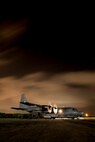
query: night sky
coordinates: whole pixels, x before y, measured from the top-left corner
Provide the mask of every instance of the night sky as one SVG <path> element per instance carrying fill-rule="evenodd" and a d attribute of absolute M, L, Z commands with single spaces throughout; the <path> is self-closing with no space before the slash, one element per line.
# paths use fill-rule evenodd
<path fill-rule="evenodd" d="M 82 110 L 91 114 L 95 114 L 95 78 L 95 53 L 92 49 L 93 45 L 92 41 L 93 41 L 92 33 L 92 29 L 88 27 L 87 17 L 85 18 L 74 15 L 73 17 L 70 13 L 67 15 L 64 14 L 58 15 L 55 13 L 48 14 L 41 12 L 34 15 L 29 13 L 25 13 L 24 10 L 20 13 L 15 12 L 13 17 L 11 13 L 3 14 L 0 19 L 0 112 L 17 112 L 9 108 L 13 106 L 18 108 L 19 104 L 19 101 L 22 93 L 25 93 L 28 101 L 30 102 L 42 104 L 49 104 L 50 102 L 59 106 L 71 106 L 76 107 Z"/>

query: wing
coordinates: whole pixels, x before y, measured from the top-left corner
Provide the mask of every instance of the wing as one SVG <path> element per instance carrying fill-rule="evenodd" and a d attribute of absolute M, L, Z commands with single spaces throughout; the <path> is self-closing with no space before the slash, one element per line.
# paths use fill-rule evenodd
<path fill-rule="evenodd" d="M 36 105 L 38 107 L 52 107 L 49 105 L 41 105 L 28 102 L 19 102 L 22 104 L 29 105 L 27 106 L 32 106 Z"/>
<path fill-rule="evenodd" d="M 19 103 L 24 104 L 30 106 L 35 106 L 35 105 L 39 107 L 43 106 L 41 105 L 32 103 L 26 102 L 21 102 Z"/>

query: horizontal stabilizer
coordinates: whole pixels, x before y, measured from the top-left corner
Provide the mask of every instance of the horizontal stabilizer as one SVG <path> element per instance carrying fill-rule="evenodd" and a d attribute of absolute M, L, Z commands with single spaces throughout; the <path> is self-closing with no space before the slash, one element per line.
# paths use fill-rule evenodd
<path fill-rule="evenodd" d="M 20 110 L 27 110 L 24 108 L 19 108 L 11 107 L 11 109 Z"/>

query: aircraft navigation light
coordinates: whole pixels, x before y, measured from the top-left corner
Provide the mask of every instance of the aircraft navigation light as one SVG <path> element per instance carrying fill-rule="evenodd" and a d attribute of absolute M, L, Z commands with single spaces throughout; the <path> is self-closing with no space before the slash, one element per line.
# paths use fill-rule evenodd
<path fill-rule="evenodd" d="M 88 114 L 86 112 L 85 116 L 88 117 Z"/>
<path fill-rule="evenodd" d="M 62 114 L 63 110 L 62 112 L 62 109 L 59 109 L 59 113 Z"/>

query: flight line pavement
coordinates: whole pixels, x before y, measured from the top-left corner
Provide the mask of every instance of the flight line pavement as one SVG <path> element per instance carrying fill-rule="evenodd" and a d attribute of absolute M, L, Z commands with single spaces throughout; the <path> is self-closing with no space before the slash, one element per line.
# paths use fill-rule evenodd
<path fill-rule="evenodd" d="M 34 142 L 94 142 L 95 140 L 95 120 L 83 120 L 85 119 L 79 120 L 68 120 L 58 119 L 53 120 L 43 119 L 32 119 L 34 120 L 28 119 L 0 119 L 0 142 L 5 142 L 3 141 L 12 142 L 25 142 L 29 141 Z"/>

